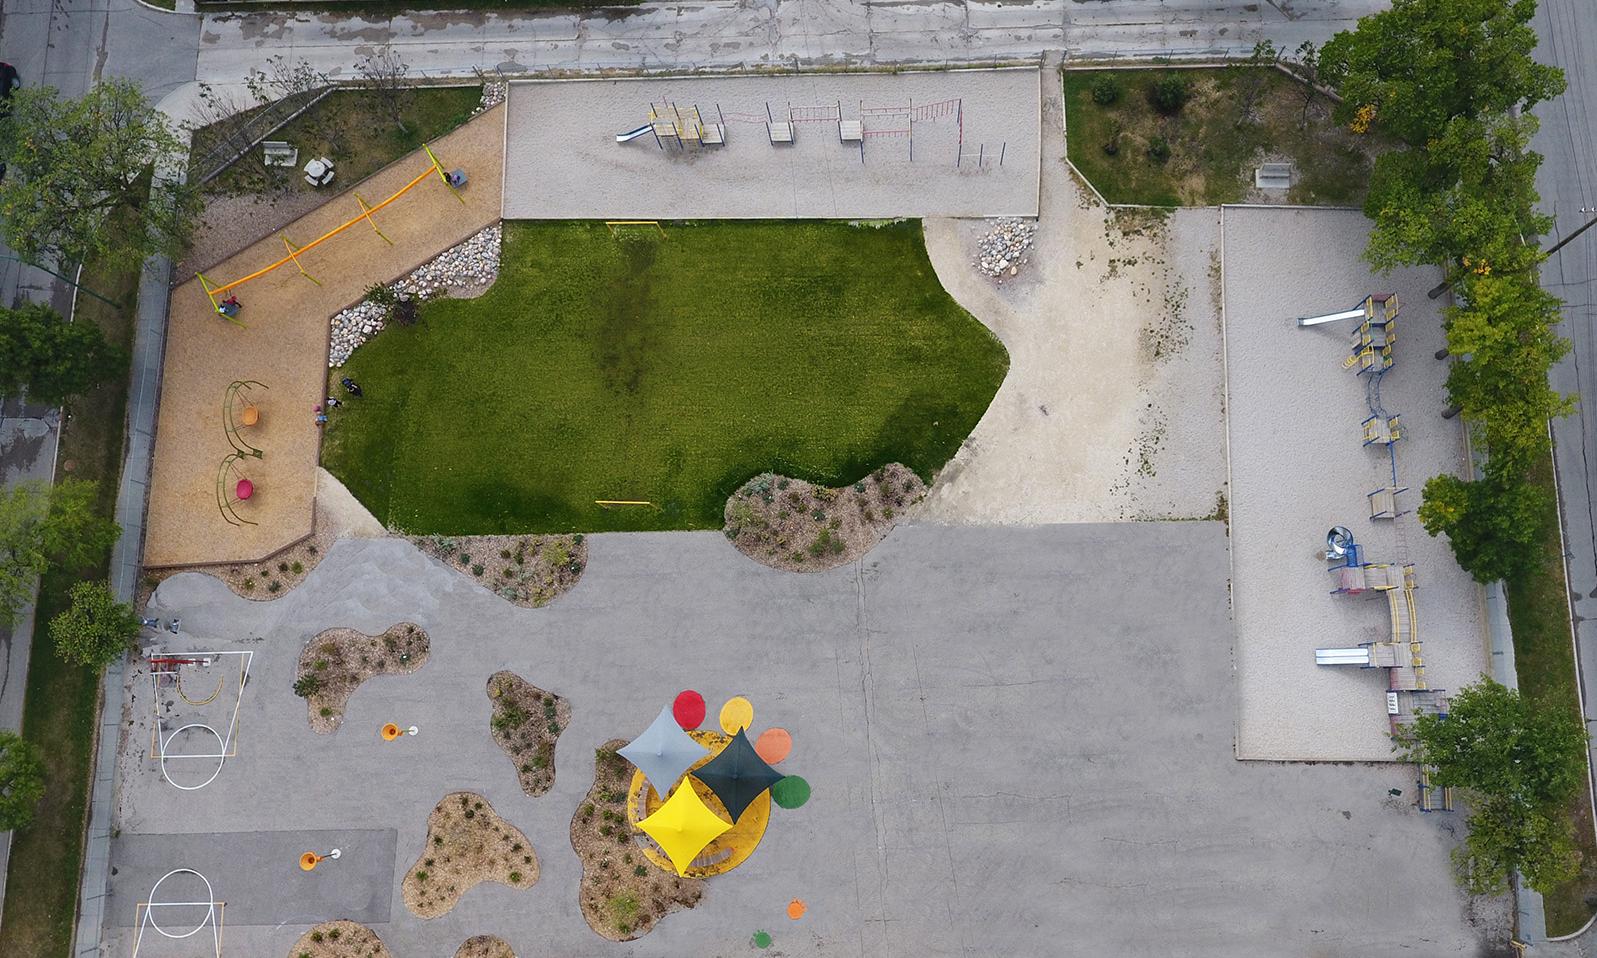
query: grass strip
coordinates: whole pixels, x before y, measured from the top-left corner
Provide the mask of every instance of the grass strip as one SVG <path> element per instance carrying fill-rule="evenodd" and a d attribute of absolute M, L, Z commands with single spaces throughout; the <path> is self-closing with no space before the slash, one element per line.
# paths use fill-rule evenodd
<path fill-rule="evenodd" d="M 1530 471 L 1529 480 L 1547 493 L 1548 507 L 1543 518 L 1544 532 L 1535 569 L 1506 583 L 1507 609 L 1513 636 L 1516 672 L 1521 693 L 1531 700 L 1581 716 L 1569 615 L 1568 593 L 1556 507 L 1553 458 L 1549 454 Z M 1582 857 L 1581 871 L 1575 879 L 1543 894 L 1548 934 L 1554 937 L 1579 931 L 1593 915 L 1592 902 L 1597 902 L 1597 837 L 1592 820 L 1589 775 L 1586 786 L 1571 803 L 1569 813 L 1574 825 L 1576 843 Z"/>

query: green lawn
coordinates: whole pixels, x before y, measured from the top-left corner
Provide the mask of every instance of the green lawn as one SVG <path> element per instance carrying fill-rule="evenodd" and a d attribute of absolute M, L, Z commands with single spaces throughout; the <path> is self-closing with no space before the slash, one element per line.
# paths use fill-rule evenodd
<path fill-rule="evenodd" d="M 1580 711 L 1560 537 L 1555 508 L 1550 504 L 1544 521 L 1547 532 L 1542 541 L 1539 568 L 1524 577 L 1506 583 L 1509 617 L 1513 636 L 1516 668 L 1520 690 L 1525 697 L 1564 709 L 1579 717 Z M 1576 932 L 1591 918 L 1597 899 L 1597 839 L 1594 835 L 1589 792 L 1584 788 L 1570 806 L 1577 844 L 1583 857 L 1580 877 L 1545 894 L 1545 911 L 1549 934 L 1554 936 Z M 1553 460 L 1548 456 L 1531 472 L 1530 480 L 1553 497 Z"/>
<path fill-rule="evenodd" d="M 1295 203 L 1355 206 L 1361 202 L 1370 170 L 1370 142 L 1330 123 L 1326 98 L 1318 97 L 1304 124 L 1302 86 L 1277 70 L 1266 70 L 1257 121 L 1240 123 L 1235 74 L 1224 68 L 1185 70 L 1068 70 L 1063 72 L 1069 158 L 1109 202 L 1163 206 L 1208 205 L 1241 201 L 1252 187 L 1255 161 L 1267 154 L 1291 157 L 1300 179 L 1287 195 Z M 1150 106 L 1146 95 L 1149 84 L 1168 72 L 1189 78 L 1193 97 L 1175 117 L 1163 118 Z M 1108 107 L 1095 104 L 1090 91 L 1095 79 L 1106 76 L 1119 82 L 1119 100 Z M 1169 145 L 1170 157 L 1161 163 L 1149 155 L 1150 144 L 1160 136 Z"/>
<path fill-rule="evenodd" d="M 304 181 L 299 169 L 314 156 L 327 156 L 335 161 L 339 183 L 355 183 L 427 142 L 438 138 L 466 121 L 481 100 L 482 88 L 475 85 L 458 87 L 418 87 L 406 92 L 400 113 L 405 122 L 404 129 L 382 110 L 379 99 L 369 91 L 354 89 L 337 90 L 271 135 L 270 139 L 287 141 L 300 150 L 299 165 L 293 169 L 267 169 L 259 162 L 260 150 L 253 150 L 205 185 L 208 193 L 260 192 L 279 180 L 291 190 L 303 192 L 316 190 Z M 195 132 L 193 155 L 201 156 L 216 138 L 206 127 Z"/>
<path fill-rule="evenodd" d="M 109 554 L 84 569 L 51 569 L 41 578 L 25 697 L 23 735 L 40 747 L 46 771 L 46 793 L 32 825 L 14 835 L 0 927 L 0 955 L 36 958 L 68 958 L 76 912 L 99 685 L 98 671 L 69 665 L 57 657 L 48 633 L 48 621 L 71 604 L 67 592 L 80 579 L 104 579 L 108 574 Z M 112 516 L 122 461 L 127 382 L 126 373 L 73 404 L 62 430 L 58 458 L 58 475 L 98 481 L 98 510 Z M 116 308 L 80 295 L 75 321 L 99 323 L 111 341 L 131 348 L 138 270 L 110 274 L 90 267 L 80 280 L 88 287 L 127 306 Z"/>
<path fill-rule="evenodd" d="M 346 370 L 366 392 L 335 411 L 323 447 L 324 462 L 381 520 L 410 532 L 459 534 L 720 527 L 725 498 L 751 476 L 767 469 L 834 485 L 855 481 L 882 464 L 898 460 L 928 478 L 953 454 L 984 412 L 1008 367 L 1002 344 L 943 291 L 928 261 L 918 221 L 872 227 L 833 223 L 716 222 L 666 225 L 664 238 L 636 228 L 615 238 L 599 223 L 522 222 L 505 224 L 504 264 L 497 284 L 481 299 L 430 302 L 414 328 L 391 328 L 357 350 Z M 648 500 L 656 507 L 601 509 L 598 500 Z"/>

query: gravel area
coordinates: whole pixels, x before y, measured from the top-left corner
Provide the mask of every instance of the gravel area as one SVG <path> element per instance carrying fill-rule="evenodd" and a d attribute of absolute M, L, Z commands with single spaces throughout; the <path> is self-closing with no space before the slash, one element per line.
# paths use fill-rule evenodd
<path fill-rule="evenodd" d="M 413 673 L 426 663 L 431 650 L 428 634 L 415 624 L 406 622 L 394 625 L 378 636 L 347 628 L 330 629 L 317 634 L 301 650 L 295 676 L 295 692 L 305 698 L 311 729 L 320 734 L 332 733 L 340 725 L 349 699 L 364 682 L 378 675 L 396 675 Z"/>
<path fill-rule="evenodd" d="M 634 768 L 615 751 L 626 744 L 626 739 L 610 739 L 595 751 L 595 781 L 570 822 L 570 840 L 583 868 L 578 896 L 583 917 L 596 934 L 612 941 L 630 941 L 649 933 L 663 917 L 678 909 L 695 907 L 704 895 L 705 880 L 680 877 L 650 865 L 637 844 L 626 808 Z"/>
<path fill-rule="evenodd" d="M 466 940 L 456 952 L 454 958 L 517 958 L 511 946 L 501 938 L 491 935 L 478 935 Z"/>
<path fill-rule="evenodd" d="M 1218 301 L 1218 216 L 1214 210 L 1182 210 L 1168 218 L 1132 213 L 1114 214 L 1097 203 L 1065 164 L 1059 93 L 1051 88 L 1043 98 L 1042 205 L 1025 268 L 999 285 L 979 264 L 993 224 L 979 220 L 927 219 L 925 225 L 928 253 L 943 287 L 1002 340 L 1011 358 L 1009 373 L 977 427 L 938 476 L 921 515 L 933 522 L 1031 524 L 1213 515 L 1226 483 Z"/>
<path fill-rule="evenodd" d="M 303 934 L 289 951 L 288 958 L 392 958 L 392 954 L 376 932 L 364 925 L 349 920 L 336 920 L 318 924 Z"/>
<path fill-rule="evenodd" d="M 879 542 L 923 500 L 927 486 L 908 468 L 893 462 L 850 486 L 830 488 L 769 473 L 754 477 L 729 498 L 726 507 L 724 533 L 741 552 L 762 564 L 789 571 L 821 571 L 856 561 Z"/>
<path fill-rule="evenodd" d="M 875 218 L 937 216 L 1035 216 L 1038 202 L 1038 108 L 1041 74 L 1036 68 L 928 72 L 514 82 L 510 87 L 506 155 L 505 218 L 701 219 L 706 218 Z M 616 135 L 648 125 L 651 104 L 698 110 L 707 123 L 724 117 L 726 145 L 681 149 L 668 142 L 662 150 L 651 133 L 621 144 Z M 767 130 L 767 108 L 778 120 L 793 116 L 794 142 L 773 145 Z M 863 141 L 840 142 L 839 111 L 844 122 L 862 122 Z"/>
<path fill-rule="evenodd" d="M 1354 326 L 1350 321 L 1300 329 L 1294 318 L 1350 308 L 1372 292 L 1394 291 L 1402 303 L 1393 368 L 1381 379 L 1380 398 L 1387 412 L 1400 416 L 1405 435 L 1396 448 L 1401 510 L 1417 508 L 1424 480 L 1442 471 L 1461 473 L 1466 464 L 1460 423 L 1442 419 L 1446 365 L 1431 358 L 1443 342 L 1438 303 L 1425 297 L 1438 278 L 1435 269 L 1406 269 L 1378 278 L 1361 258 L 1370 226 L 1358 211 L 1228 208 L 1224 212 L 1227 391 L 1231 453 L 1231 530 L 1239 717 L 1237 755 L 1249 759 L 1391 761 L 1385 670 L 1315 666 L 1314 648 L 1351 646 L 1390 638 L 1388 603 L 1378 594 L 1334 595 L 1323 554 L 1327 529 L 1338 524 L 1352 530 L 1368 562 L 1415 563 L 1418 632 L 1431 688 L 1455 689 L 1478 678 L 1488 665 L 1480 587 L 1458 568 L 1445 541 L 1427 536 L 1411 513 L 1392 521 L 1370 521 L 1366 494 L 1391 482 L 1391 462 L 1382 447 L 1362 447 L 1361 422 L 1369 415 L 1363 378 L 1343 367 Z"/>
<path fill-rule="evenodd" d="M 466 576 L 513 604 L 526 608 L 539 608 L 574 587 L 586 566 L 588 549 L 583 534 L 534 536 L 422 536 L 409 539 L 424 554 Z"/>
<path fill-rule="evenodd" d="M 494 740 L 514 765 L 523 791 L 530 797 L 536 797 L 548 791 L 555 781 L 555 748 L 560 734 L 570 723 L 570 705 L 564 698 L 534 686 L 511 671 L 499 671 L 487 680 L 486 692 L 493 709 L 490 726 Z"/>
<path fill-rule="evenodd" d="M 430 813 L 424 848 L 400 885 L 407 910 L 420 918 L 436 918 L 447 913 L 476 885 L 490 881 L 525 890 L 538 881 L 539 865 L 530 843 L 523 833 L 502 819 L 482 796 L 464 791 L 447 794 Z"/>

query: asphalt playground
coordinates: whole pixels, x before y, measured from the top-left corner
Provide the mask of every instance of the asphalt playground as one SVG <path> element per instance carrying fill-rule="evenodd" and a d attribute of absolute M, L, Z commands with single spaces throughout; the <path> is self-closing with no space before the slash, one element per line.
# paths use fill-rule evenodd
<path fill-rule="evenodd" d="M 151 601 L 151 615 L 181 615 L 183 633 L 160 636 L 166 651 L 249 649 L 257 654 L 240 702 L 236 751 L 209 787 L 178 791 L 148 761 L 148 677 L 130 679 L 106 933 L 113 954 L 130 954 L 138 908 L 154 878 L 176 867 L 203 871 L 226 909 L 225 954 L 278 957 L 315 918 L 366 920 L 401 958 L 448 955 L 471 934 L 500 934 L 524 955 L 743 955 L 755 930 L 773 935 L 772 954 L 871 955 L 1410 955 L 1475 954 L 1505 934 L 1503 902 L 1465 900 L 1448 871 L 1456 818 L 1418 813 L 1408 766 L 1236 762 L 1232 748 L 1237 710 L 1225 527 L 1214 522 L 992 528 L 904 525 L 857 565 L 799 576 L 750 563 L 716 533 L 593 535 L 586 575 L 573 591 L 542 610 L 517 609 L 398 540 L 341 540 L 303 586 L 273 602 L 249 602 L 199 573 L 168 578 Z M 566 835 L 591 778 L 594 747 L 638 732 L 682 688 L 698 689 L 712 707 L 738 693 L 754 702 L 754 731 L 780 724 L 795 741 L 780 770 L 808 779 L 814 795 L 800 810 L 776 810 L 760 849 L 741 868 L 710 881 L 703 901 L 632 944 L 611 944 L 590 931 L 577 908 L 578 863 Z M 398 881 L 421 850 L 428 810 L 449 790 L 476 790 L 533 841 L 543 875 L 532 889 L 479 885 L 447 916 L 423 922 L 404 910 Z M 416 674 L 375 679 L 355 693 L 338 733 L 317 737 L 290 685 L 300 645 L 325 627 L 346 626 L 374 633 L 405 619 L 429 630 L 434 655 Z M 570 699 L 573 719 L 558 743 L 554 789 L 530 800 L 489 735 L 485 680 L 505 668 Z M 333 843 L 350 851 L 307 875 L 293 859 Z M 141 958 L 189 955 L 195 947 L 146 937 Z M 419 735 L 385 744 L 377 733 L 384 721 L 418 725 Z M 783 914 L 795 896 L 810 906 L 799 922 Z"/>

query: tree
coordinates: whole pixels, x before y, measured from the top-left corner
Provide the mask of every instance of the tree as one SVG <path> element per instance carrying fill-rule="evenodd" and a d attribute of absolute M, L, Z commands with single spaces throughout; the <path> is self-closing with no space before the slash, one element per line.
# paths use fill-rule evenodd
<path fill-rule="evenodd" d="M 1377 158 L 1364 211 L 1375 223 L 1366 257 L 1382 272 L 1405 264 L 1436 263 L 1451 269 L 1465 257 L 1496 273 L 1529 270 L 1540 258 L 1534 246 L 1525 240 L 1544 231 L 1552 221 L 1536 211 L 1535 175 L 1542 158 L 1527 147 L 1538 126 L 1534 116 L 1500 116 L 1481 119 L 1454 119 L 1439 129 L 1426 148 L 1386 152 Z"/>
<path fill-rule="evenodd" d="M 140 620 L 129 604 L 118 602 L 105 581 L 82 581 L 75 584 L 70 591 L 72 605 L 49 621 L 49 630 L 59 656 L 71 664 L 102 669 L 124 654 L 138 635 Z"/>
<path fill-rule="evenodd" d="M 1323 82 L 1321 71 L 1321 52 L 1312 41 L 1304 41 L 1297 49 L 1295 59 L 1289 62 L 1302 81 L 1301 98 L 1300 127 L 1307 127 L 1310 110 L 1320 95 L 1320 87 Z"/>
<path fill-rule="evenodd" d="M 35 809 L 44 792 L 43 768 L 36 747 L 11 731 L 0 730 L 0 832 L 20 829 L 31 823 Z"/>
<path fill-rule="evenodd" d="M 1474 892 L 1501 889 L 1514 869 L 1522 870 L 1530 886 L 1541 891 L 1572 877 L 1579 863 L 1566 806 L 1578 795 L 1585 777 L 1587 734 L 1578 714 L 1527 700 L 1515 691 L 1486 678 L 1455 693 L 1448 714 L 1423 714 L 1397 738 L 1399 747 L 1412 760 L 1431 767 L 1433 784 L 1468 789 L 1474 809 L 1469 821 L 1470 839 L 1456 854 L 1462 878 Z"/>
<path fill-rule="evenodd" d="M 356 64 L 356 71 L 361 79 L 362 86 L 373 94 L 381 109 L 391 120 L 402 134 L 409 132 L 404 113 L 414 98 L 414 89 L 407 83 L 408 67 L 390 45 L 386 44 L 367 54 Z"/>
<path fill-rule="evenodd" d="M 53 310 L 41 304 L 26 303 L 15 309 L 0 308 L 0 395 L 15 396 L 25 391 L 30 399 L 54 406 L 86 393 L 97 385 L 118 375 L 129 361 L 125 351 L 109 343 L 98 326 L 87 322 L 67 323 Z"/>
<path fill-rule="evenodd" d="M 1535 0 L 1394 0 L 1391 9 L 1361 18 L 1356 29 L 1337 34 L 1321 50 L 1321 72 L 1345 99 L 1335 112 L 1339 122 L 1349 123 L 1361 108 L 1373 107 L 1375 129 L 1415 147 L 1423 147 L 1454 118 L 1474 119 L 1526 110 L 1561 93 L 1565 85 L 1562 71 L 1535 62 L 1530 55 L 1538 40 L 1529 23 L 1535 11 Z"/>
<path fill-rule="evenodd" d="M 1190 98 L 1191 90 L 1187 77 L 1175 72 L 1162 74 L 1150 82 L 1146 89 L 1146 97 L 1151 106 L 1160 114 L 1167 117 L 1178 114 Z"/>
<path fill-rule="evenodd" d="M 71 265 L 94 261 L 109 269 L 135 269 L 152 253 L 180 254 L 187 244 L 201 205 L 197 190 L 177 180 L 158 176 L 149 184 L 146 175 L 153 167 L 179 165 L 186 151 L 165 116 L 151 106 L 135 84 L 122 80 L 105 80 L 77 99 L 61 99 L 52 87 L 25 88 L 13 95 L 11 115 L 0 126 L 0 161 L 9 165 L 11 174 L 0 182 L 0 217 L 4 222 L 4 240 L 23 260 Z M 108 222 L 113 213 L 125 208 L 138 212 L 113 230 Z"/>
<path fill-rule="evenodd" d="M 1481 583 L 1511 578 L 1536 568 L 1538 538 L 1544 533 L 1550 500 L 1546 493 L 1517 474 L 1493 472 L 1480 480 L 1466 480 L 1450 474 L 1437 475 L 1426 482 L 1417 518 L 1430 536 L 1445 534 L 1460 567 Z"/>
<path fill-rule="evenodd" d="M 96 483 L 67 479 L 54 486 L 37 482 L 23 482 L 0 492 L 0 622 L 8 624 L 14 620 L 17 609 L 31 598 L 34 577 L 53 565 L 65 568 L 79 568 L 104 556 L 120 533 L 117 524 L 95 512 Z"/>
<path fill-rule="evenodd" d="M 1257 121 L 1257 105 L 1265 90 L 1270 77 L 1270 71 L 1281 57 L 1271 41 L 1267 39 L 1256 43 L 1250 55 L 1246 60 L 1234 62 L 1228 65 L 1227 71 L 1234 79 L 1233 87 L 1238 108 L 1237 125 Z"/>

